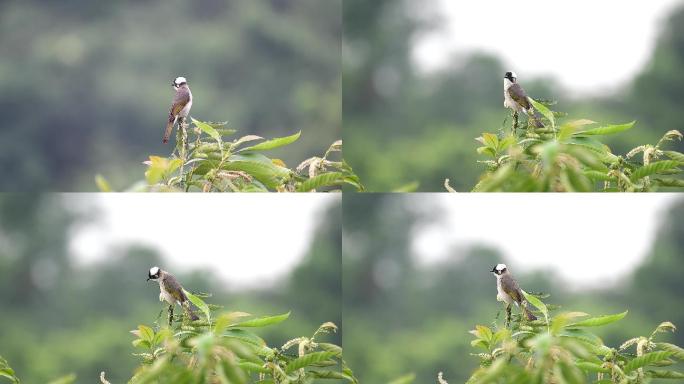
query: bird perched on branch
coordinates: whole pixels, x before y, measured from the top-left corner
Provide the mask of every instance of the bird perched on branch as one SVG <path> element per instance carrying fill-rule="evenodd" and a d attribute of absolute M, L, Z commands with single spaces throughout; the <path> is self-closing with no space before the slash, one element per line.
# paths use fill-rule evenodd
<path fill-rule="evenodd" d="M 172 83 L 172 87 L 177 91 L 173 99 L 169 114 L 168 120 L 163 137 L 163 143 L 168 143 L 171 133 L 176 122 L 178 122 L 179 126 L 183 124 L 190 111 L 192 104 L 192 94 L 188 85 L 185 77 L 177 77 Z"/>
<path fill-rule="evenodd" d="M 170 326 L 173 316 L 173 311 L 176 303 L 179 303 L 189 318 L 194 321 L 200 319 L 192 310 L 188 299 L 183 289 L 183 288 L 173 275 L 168 272 L 163 270 L 156 266 L 149 269 L 147 282 L 148 280 L 158 281 L 160 289 L 159 301 L 166 301 L 169 305 L 169 324 Z"/>
<path fill-rule="evenodd" d="M 528 96 L 524 89 L 517 82 L 517 75 L 513 72 L 506 72 L 504 78 L 504 107 L 512 109 L 514 113 L 514 117 L 517 123 L 517 114 L 521 112 L 525 113 L 536 128 L 540 128 L 545 127 L 536 115 L 533 107 L 528 98 Z"/>
<path fill-rule="evenodd" d="M 521 307 L 528 320 L 532 321 L 537 319 L 530 311 L 527 307 L 527 302 L 518 284 L 508 270 L 506 264 L 498 264 L 490 271 L 495 275 L 497 282 L 497 301 L 504 301 L 507 305 L 506 310 L 510 318 L 510 308 L 511 304 L 515 303 L 515 305 Z"/>

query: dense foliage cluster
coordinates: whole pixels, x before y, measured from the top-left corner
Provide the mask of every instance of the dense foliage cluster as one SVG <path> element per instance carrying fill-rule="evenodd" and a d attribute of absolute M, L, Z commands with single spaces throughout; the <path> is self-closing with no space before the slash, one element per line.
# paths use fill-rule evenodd
<path fill-rule="evenodd" d="M 684 154 L 664 147 L 669 142 L 682 140 L 682 134 L 676 130 L 669 131 L 655 144 L 640 145 L 623 155 L 615 155 L 598 137 L 627 131 L 634 127 L 635 122 L 616 125 L 595 126 L 596 122 L 586 119 L 574 120 L 558 124 L 556 118 L 561 114 L 551 111 L 545 104 L 529 99 L 543 116 L 544 127 L 537 128 L 528 122 L 526 128 L 518 129 L 515 123 L 509 134 L 502 128 L 499 134 L 485 133 L 476 139 L 483 145 L 476 150 L 490 159 L 482 161 L 489 168 L 472 191 L 512 191 L 521 192 L 544 191 L 563 192 L 618 191 L 641 192 L 654 191 L 669 187 L 684 188 L 684 180 L 677 177 L 681 172 L 680 166 L 684 165 Z M 451 189 L 447 181 L 445 187 Z"/>
<path fill-rule="evenodd" d="M 177 131 L 177 139 L 174 154 L 169 157 L 152 156 L 144 163 L 149 167 L 145 173 L 145 181 L 132 187 L 132 190 L 146 191 L 261 192 L 271 191 L 286 192 L 304 192 L 340 189 L 344 183 L 358 190 L 364 190 L 361 182 L 341 157 L 342 140 L 335 141 L 322 155 L 309 158 L 303 161 L 294 169 L 290 169 L 282 160 L 265 156 L 262 152 L 286 146 L 293 143 L 299 139 L 301 132 L 285 137 L 268 140 L 256 135 L 247 135 L 228 142 L 225 137 L 234 134 L 234 130 L 223 128 L 226 123 L 203 122 L 192 118 L 193 130 L 183 123 Z M 96 180 L 101 190 L 107 191 L 111 190 L 110 184 L 101 176 L 97 176 Z"/>
<path fill-rule="evenodd" d="M 540 311 L 540 319 L 530 322 L 525 321 L 522 316 L 514 316 L 514 322 L 510 328 L 498 326 L 495 321 L 493 326 L 478 325 L 470 333 L 476 338 L 470 342 L 472 346 L 485 351 L 477 354 L 480 359 L 480 366 L 466 383 L 564 383 L 579 384 L 588 382 L 629 384 L 634 383 L 644 383 L 653 378 L 684 379 L 684 373 L 668 367 L 684 360 L 684 349 L 674 344 L 657 341 L 658 334 L 676 331 L 676 327 L 670 322 L 660 323 L 650 335 L 631 338 L 617 347 L 609 347 L 590 329 L 604 326 L 619 321 L 627 315 L 627 311 L 617 314 L 580 319 L 589 315 L 583 312 L 563 312 L 551 317 L 550 310 L 539 298 L 525 293 L 526 299 Z M 440 375 L 440 383 L 447 383 Z"/>

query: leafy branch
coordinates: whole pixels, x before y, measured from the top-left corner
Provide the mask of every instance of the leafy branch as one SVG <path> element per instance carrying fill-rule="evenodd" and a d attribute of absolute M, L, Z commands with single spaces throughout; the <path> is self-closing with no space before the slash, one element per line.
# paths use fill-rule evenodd
<path fill-rule="evenodd" d="M 192 118 L 192 129 L 186 124 L 181 125 L 177 134 L 176 147 L 170 157 L 150 156 L 144 163 L 147 167 L 145 174 L 145 181 L 132 188 L 139 191 L 174 191 L 231 192 L 299 192 L 340 190 L 343 185 L 348 185 L 359 191 L 365 189 L 358 177 L 347 163 L 341 158 L 342 148 L 342 141 L 338 140 L 329 147 L 322 156 L 309 158 L 300 163 L 295 169 L 291 169 L 280 159 L 267 157 L 264 152 L 292 144 L 300 138 L 301 132 L 288 136 L 268 140 L 257 135 L 247 135 L 231 140 L 226 139 L 237 131 L 224 128 L 225 122 L 205 122 Z M 99 174 L 95 180 L 101 191 L 111 191 L 110 184 Z"/>
<path fill-rule="evenodd" d="M 684 154 L 664 148 L 668 142 L 682 140 L 682 134 L 676 130 L 670 130 L 655 144 L 640 145 L 624 155 L 613 154 L 610 148 L 598 139 L 602 136 L 623 133 L 633 128 L 636 122 L 612 125 L 600 125 L 593 120 L 581 119 L 558 123 L 565 114 L 550 110 L 550 102 L 544 103 L 529 99 L 541 115 L 539 119 L 544 122 L 544 127 L 538 128 L 528 122 L 525 129 L 505 133 L 503 128 L 498 134 L 484 133 L 476 139 L 482 145 L 476 149 L 479 155 L 487 156 L 487 160 L 480 161 L 488 168 L 472 191 L 478 192 L 501 191 L 550 191 L 561 192 L 620 191 L 647 192 L 669 187 L 683 188 L 684 181 L 681 177 Z M 444 187 L 453 193 L 447 179 Z"/>
<path fill-rule="evenodd" d="M 494 322 L 492 326 L 478 325 L 470 332 L 474 337 L 470 345 L 483 351 L 473 355 L 480 359 L 480 365 L 467 382 L 472 384 L 520 382 L 533 383 L 586 383 L 593 375 L 596 383 L 643 383 L 652 378 L 684 378 L 684 373 L 671 369 L 656 369 L 673 365 L 684 360 L 684 349 L 673 344 L 655 341 L 658 334 L 676 331 L 676 327 L 671 322 L 662 322 L 648 337 L 642 336 L 629 339 L 617 348 L 608 346 L 591 330 L 618 322 L 627 315 L 627 311 L 615 314 L 593 317 L 583 312 L 562 312 L 554 316 L 549 316 L 549 310 L 555 307 L 546 305 L 538 298 L 529 300 L 534 295 L 526 295 L 528 301 L 544 314 L 544 318 L 531 322 L 525 322 L 521 316 L 517 316 L 511 328 L 500 327 Z M 447 383 L 440 371 L 437 381 L 443 384 Z"/>

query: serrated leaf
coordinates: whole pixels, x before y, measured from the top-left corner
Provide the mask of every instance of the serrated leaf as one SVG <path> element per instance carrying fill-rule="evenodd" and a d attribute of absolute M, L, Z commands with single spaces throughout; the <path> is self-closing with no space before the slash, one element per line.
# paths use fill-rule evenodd
<path fill-rule="evenodd" d="M 535 296 L 529 294 L 523 290 L 521 290 L 523 294 L 528 302 L 539 310 L 544 314 L 545 320 L 547 324 L 549 323 L 548 316 L 548 310 L 545 304 Z"/>
<path fill-rule="evenodd" d="M 218 131 L 212 126 L 204 122 L 192 118 L 192 121 L 195 125 L 197 127 L 203 132 L 207 134 L 211 137 L 218 142 L 222 139 Z"/>
<path fill-rule="evenodd" d="M 261 317 L 240 322 L 231 325 L 231 327 L 262 327 L 270 325 L 277 324 L 289 318 L 290 312 L 280 315 Z"/>
<path fill-rule="evenodd" d="M 260 136 L 254 135 L 247 135 L 238 139 L 232 143 L 232 148 L 236 148 L 241 144 L 245 143 L 246 142 L 258 140 L 263 140 L 264 138 Z"/>
<path fill-rule="evenodd" d="M 299 369 L 322 362 L 328 360 L 337 355 L 335 352 L 325 351 L 321 352 L 314 352 L 295 359 L 288 363 L 285 369 L 285 373 L 291 373 Z"/>
<path fill-rule="evenodd" d="M 672 357 L 676 358 L 676 359 L 684 361 L 684 348 L 682 348 L 674 344 L 661 342 L 662 343 L 656 343 L 657 347 L 661 349 L 672 353 Z"/>
<path fill-rule="evenodd" d="M 300 184 L 296 188 L 297 192 L 308 192 L 322 187 L 329 186 L 335 186 L 339 185 L 344 182 L 344 177 L 343 173 L 339 172 L 327 172 L 315 176 L 306 180 Z"/>
<path fill-rule="evenodd" d="M 552 127 L 555 127 L 555 118 L 553 112 L 548 108 L 544 105 L 540 103 L 529 97 L 527 98 L 537 111 L 538 111 L 546 118 L 551 122 Z"/>
<path fill-rule="evenodd" d="M 236 339 L 249 344 L 253 345 L 257 347 L 265 347 L 266 345 L 265 341 L 261 338 L 255 334 L 246 330 L 238 329 L 226 329 L 222 335 L 223 337 Z"/>
<path fill-rule="evenodd" d="M 186 294 L 186 295 L 192 304 L 194 305 L 202 311 L 207 319 L 208 322 L 211 322 L 211 315 L 210 310 L 206 303 L 200 298 L 185 290 L 182 291 Z"/>
<path fill-rule="evenodd" d="M 138 328 L 139 333 L 138 333 L 140 338 L 149 342 L 152 342 L 154 337 L 154 331 L 150 327 L 143 325 L 139 325 Z"/>
<path fill-rule="evenodd" d="M 604 135 L 613 134 L 625 131 L 631 129 L 636 123 L 636 121 L 632 121 L 632 122 L 624 124 L 603 126 L 595 128 L 582 131 L 575 133 L 575 135 Z"/>
<path fill-rule="evenodd" d="M 599 364 L 597 364 L 589 362 L 577 362 L 576 364 L 578 368 L 579 368 L 586 372 L 596 372 L 609 373 L 611 369 L 603 367 Z"/>
<path fill-rule="evenodd" d="M 620 320 L 627 315 L 628 311 L 624 311 L 624 312 L 616 314 L 597 317 L 587 319 L 568 325 L 568 327 L 590 327 L 601 326 L 609 324 Z"/>
<path fill-rule="evenodd" d="M 648 370 L 647 375 L 652 378 L 673 379 L 684 379 L 684 373 L 676 371 L 672 371 L 668 370 L 667 371 L 661 370 Z"/>
<path fill-rule="evenodd" d="M 663 160 L 661 161 L 657 161 L 647 165 L 641 167 L 635 170 L 632 174 L 630 178 L 633 182 L 647 176 L 660 173 L 678 168 L 679 162 L 672 160 Z"/>
<path fill-rule="evenodd" d="M 298 140 L 301 134 L 301 130 L 295 134 L 286 137 L 276 138 L 262 142 L 253 146 L 240 149 L 241 152 L 246 151 L 260 151 L 269 150 L 281 147 L 292 143 Z"/>
<path fill-rule="evenodd" d="M 666 351 L 657 351 L 655 352 L 647 353 L 641 356 L 636 357 L 631 360 L 625 365 L 624 369 L 625 373 L 628 373 L 642 367 L 653 364 L 660 361 L 667 359 L 673 353 Z"/>
<path fill-rule="evenodd" d="M 680 163 L 680 164 L 684 164 L 684 156 L 681 152 L 673 151 L 663 151 L 663 153 L 671 159 Z"/>

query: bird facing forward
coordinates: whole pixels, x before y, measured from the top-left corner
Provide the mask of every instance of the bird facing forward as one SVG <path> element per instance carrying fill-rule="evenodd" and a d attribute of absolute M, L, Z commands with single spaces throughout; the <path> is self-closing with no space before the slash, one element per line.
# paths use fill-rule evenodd
<path fill-rule="evenodd" d="M 522 112 L 527 115 L 534 127 L 540 128 L 545 127 L 536 115 L 533 107 L 530 102 L 527 94 L 517 81 L 517 75 L 513 72 L 506 72 L 504 78 L 504 107 L 512 109 L 517 120 L 517 113 Z"/>
<path fill-rule="evenodd" d="M 495 275 L 497 282 L 497 301 L 504 301 L 507 305 L 507 312 L 509 312 L 511 303 L 521 307 L 528 320 L 532 321 L 537 319 L 529 310 L 527 307 L 527 302 L 516 280 L 512 277 L 505 264 L 498 264 L 490 271 Z"/>
<path fill-rule="evenodd" d="M 190 303 L 183 289 L 183 288 L 173 275 L 168 272 L 163 270 L 155 266 L 149 269 L 147 281 L 153 280 L 159 283 L 160 290 L 159 301 L 166 301 L 169 305 L 169 323 L 170 325 L 173 318 L 173 310 L 176 303 L 179 303 L 189 318 L 194 321 L 200 318 L 191 310 Z"/>
<path fill-rule="evenodd" d="M 169 113 L 168 121 L 164 132 L 163 143 L 168 143 L 171 133 L 176 122 L 178 122 L 179 126 L 184 123 L 185 119 L 188 115 L 192 105 L 192 94 L 188 85 L 185 77 L 177 77 L 172 83 L 172 87 L 176 90 Z"/>

